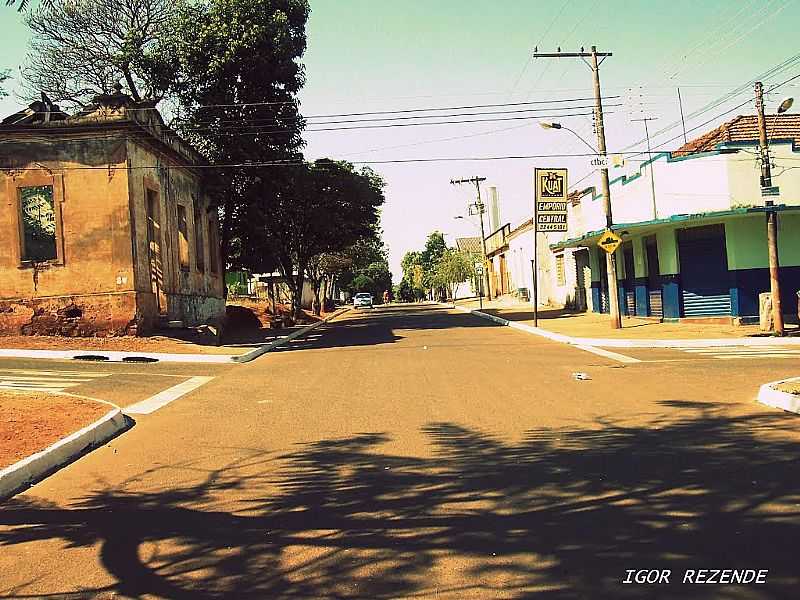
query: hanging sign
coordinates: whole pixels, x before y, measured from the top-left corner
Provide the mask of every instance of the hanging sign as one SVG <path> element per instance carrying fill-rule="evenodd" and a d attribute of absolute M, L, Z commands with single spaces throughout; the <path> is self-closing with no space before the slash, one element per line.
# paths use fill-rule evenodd
<path fill-rule="evenodd" d="M 535 171 L 535 208 L 534 212 L 536 224 L 536 231 L 541 232 L 567 232 L 567 169 L 537 169 Z"/>

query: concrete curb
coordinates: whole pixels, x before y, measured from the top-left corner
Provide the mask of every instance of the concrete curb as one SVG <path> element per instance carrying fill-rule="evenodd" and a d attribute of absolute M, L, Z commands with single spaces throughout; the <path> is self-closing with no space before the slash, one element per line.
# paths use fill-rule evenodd
<path fill-rule="evenodd" d="M 780 338 L 776 337 L 754 338 L 691 339 L 666 340 L 662 339 L 639 339 L 635 340 L 600 338 L 574 337 L 552 332 L 547 330 L 522 323 L 508 320 L 473 309 L 457 306 L 456 310 L 473 314 L 513 328 L 523 330 L 556 341 L 573 345 L 584 346 L 622 348 L 693 348 L 726 347 L 771 346 L 800 346 L 800 338 Z M 448 303 L 441 306 L 453 307 Z"/>
<path fill-rule="evenodd" d="M 154 359 L 160 362 L 191 363 L 207 363 L 228 364 L 239 355 L 217 354 L 191 354 L 112 351 L 88 350 L 68 350 L 64 351 L 48 350 L 6 349 L 0 349 L 0 358 L 18 358 L 68 360 L 74 359 L 78 356 L 102 356 L 107 358 L 106 362 L 124 362 L 125 358 L 131 359 L 138 358 Z"/>
<path fill-rule="evenodd" d="M 5 468 L 0 471 L 0 503 L 40 481 L 60 468 L 76 460 L 86 453 L 102 445 L 130 427 L 133 421 L 125 416 L 120 408 L 116 407 L 97 421 L 62 439 L 45 449 Z"/>
<path fill-rule="evenodd" d="M 306 334 L 312 330 L 329 322 L 352 309 L 346 307 L 335 312 L 324 319 L 300 329 L 285 337 L 277 339 L 245 354 L 233 357 L 232 362 L 240 364 L 247 363 L 278 347 Z"/>
<path fill-rule="evenodd" d="M 760 403 L 771 407 L 798 414 L 800 414 L 800 395 L 783 392 L 776 389 L 777 385 L 789 381 L 798 380 L 799 378 L 790 378 L 765 384 L 760 387 L 757 399 Z"/>
<path fill-rule="evenodd" d="M 248 362 L 276 347 L 299 336 L 324 323 L 328 322 L 351 309 L 347 307 L 336 312 L 325 319 L 295 332 L 284 338 L 280 338 L 241 355 L 229 354 L 197 354 L 165 353 L 90 350 L 40 350 L 18 349 L 0 349 L 0 358 L 19 358 L 65 360 L 73 360 L 80 356 L 98 356 L 107 358 L 103 362 L 128 362 L 124 359 L 150 359 L 160 362 L 182 363 L 235 364 Z"/>

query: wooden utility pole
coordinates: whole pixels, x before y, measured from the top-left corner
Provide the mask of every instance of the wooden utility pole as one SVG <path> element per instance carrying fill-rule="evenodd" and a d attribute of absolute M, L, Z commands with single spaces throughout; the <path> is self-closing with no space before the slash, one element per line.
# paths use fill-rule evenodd
<path fill-rule="evenodd" d="M 755 95 L 758 118 L 760 155 L 761 167 L 760 184 L 765 203 L 767 226 L 767 238 L 769 262 L 770 287 L 772 306 L 774 334 L 778 336 L 784 336 L 784 326 L 780 292 L 779 269 L 779 260 L 777 242 L 777 226 L 778 216 L 773 201 L 768 194 L 773 194 L 771 168 L 763 100 L 763 86 L 761 82 L 755 82 Z"/>
<path fill-rule="evenodd" d="M 471 178 L 455 180 L 451 180 L 450 184 L 455 185 L 469 183 L 474 183 L 477 191 L 477 198 L 474 204 L 479 215 L 481 234 L 481 244 L 483 256 L 483 280 L 488 299 L 491 299 L 491 295 L 489 283 L 489 275 L 487 267 L 487 251 L 486 249 L 484 220 L 483 216 L 485 211 L 485 207 L 482 201 L 480 187 L 480 183 L 486 180 L 486 177 L 475 176 Z M 482 300 L 483 291 L 481 291 L 481 304 Z"/>
<path fill-rule="evenodd" d="M 592 69 L 595 100 L 595 115 L 599 155 L 603 158 L 607 156 L 603 116 L 601 89 L 599 74 L 599 66 L 605 58 L 612 56 L 612 53 L 601 53 L 597 52 L 596 46 L 592 46 L 590 52 L 581 51 L 576 53 L 539 53 L 536 49 L 533 54 L 534 58 L 542 57 L 557 58 L 580 58 Z M 616 271 L 616 259 L 614 253 L 606 253 L 607 280 L 609 299 L 609 310 L 611 318 L 611 328 L 617 329 L 622 327 L 619 305 L 617 276 Z M 606 161 L 601 169 L 601 186 L 603 197 L 603 204 L 607 229 L 611 229 L 613 221 L 608 170 Z M 590 58 L 589 63 L 584 59 Z"/>

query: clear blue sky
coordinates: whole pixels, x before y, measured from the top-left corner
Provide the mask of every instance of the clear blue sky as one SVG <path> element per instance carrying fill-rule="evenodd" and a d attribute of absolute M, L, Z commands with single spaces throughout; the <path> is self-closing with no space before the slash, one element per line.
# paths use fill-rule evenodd
<path fill-rule="evenodd" d="M 528 59 L 535 44 L 543 51 L 572 51 L 595 44 L 601 50 L 615 53 L 600 68 L 604 94 L 621 96 L 608 110 L 606 129 L 610 153 L 643 138 L 643 125 L 630 119 L 644 113 L 659 120 L 651 123 L 651 132 L 679 120 L 676 88 L 680 86 L 687 114 L 762 73 L 798 52 L 795 29 L 800 20 L 800 0 L 672 0 L 668 2 L 605 0 L 401 0 L 312 0 L 305 62 L 308 81 L 301 95 L 303 111 L 307 115 L 484 104 L 592 96 L 591 71 L 578 59 Z M 573 182 L 589 173 L 586 157 L 541 160 L 467 161 L 373 165 L 388 183 L 383 225 L 396 279 L 403 253 L 421 247 L 428 233 L 437 228 L 453 237 L 475 234 L 470 222 L 453 220 L 474 196 L 473 189 L 450 186 L 450 178 L 480 175 L 499 188 L 503 221 L 516 225 L 530 215 L 533 167 L 567 166 Z M 543 130 L 535 117 L 526 121 L 306 133 L 308 158 L 326 156 L 356 161 L 574 153 L 586 152 L 585 146 L 565 131 Z M 0 67 L 16 69 L 24 58 L 27 32 L 14 11 L 1 7 Z M 748 91 L 687 122 L 693 128 L 752 96 Z M 594 144 L 591 116 L 558 118 Z M 773 105 L 784 95 L 800 95 L 796 82 L 767 99 Z M 765 81 L 778 82 L 800 73 L 797 65 Z M 652 139 L 656 146 L 681 133 L 680 126 Z M 0 102 L 3 115 L 15 110 L 20 103 L 10 97 Z M 725 117 L 753 111 L 750 104 Z M 721 118 L 695 131 L 696 136 L 719 122 Z M 678 141 L 663 146 L 668 149 L 677 147 Z"/>

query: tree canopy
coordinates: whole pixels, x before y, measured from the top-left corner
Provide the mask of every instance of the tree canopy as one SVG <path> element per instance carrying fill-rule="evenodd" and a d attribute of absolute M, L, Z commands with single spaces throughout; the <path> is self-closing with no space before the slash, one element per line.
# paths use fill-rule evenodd
<path fill-rule="evenodd" d="M 44 3 L 26 13 L 25 20 L 33 35 L 23 70 L 24 91 L 27 96 L 35 99 L 42 91 L 56 102 L 69 106 L 84 106 L 96 95 L 110 92 L 116 83 L 124 82 L 135 101 L 150 100 L 157 103 L 167 95 L 178 65 L 163 52 L 164 41 L 172 35 L 179 4 L 171 0 L 83 0 L 85 1 Z"/>

